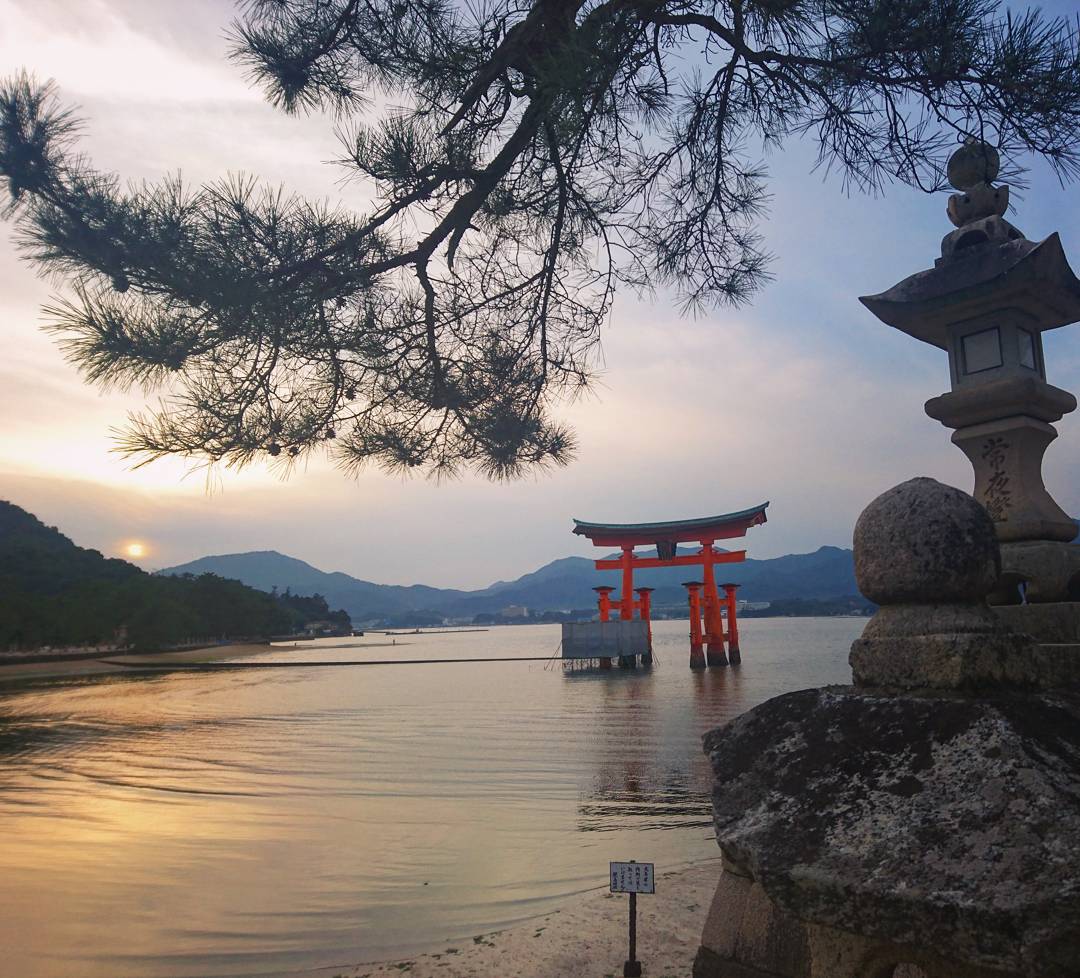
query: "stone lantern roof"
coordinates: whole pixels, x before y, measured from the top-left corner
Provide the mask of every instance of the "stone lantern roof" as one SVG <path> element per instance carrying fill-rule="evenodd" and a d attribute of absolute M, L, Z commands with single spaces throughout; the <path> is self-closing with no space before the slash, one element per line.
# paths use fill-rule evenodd
<path fill-rule="evenodd" d="M 1009 187 L 992 185 L 999 168 L 997 152 L 985 144 L 969 142 L 951 157 L 948 172 L 950 182 L 959 192 L 948 199 L 947 214 L 956 228 L 942 240 L 941 255 L 933 268 L 915 273 L 881 294 L 860 297 L 860 301 L 882 321 L 916 338 L 943 349 L 948 349 L 947 326 L 1000 309 L 1014 308 L 1023 312 L 1029 328 L 1040 332 L 1080 321 L 1080 281 L 1070 268 L 1057 232 L 1037 243 L 1029 240 L 1002 216 L 1008 207 Z"/>
<path fill-rule="evenodd" d="M 1031 317 L 1031 328 L 1041 332 L 1080 321 L 1080 282 L 1069 265 L 1057 232 L 1038 243 L 1021 238 L 997 244 L 984 243 L 938 261 L 934 268 L 915 273 L 881 294 L 860 297 L 860 301 L 882 321 L 924 342 L 947 350 L 947 325 L 999 308 L 1018 308 Z"/>

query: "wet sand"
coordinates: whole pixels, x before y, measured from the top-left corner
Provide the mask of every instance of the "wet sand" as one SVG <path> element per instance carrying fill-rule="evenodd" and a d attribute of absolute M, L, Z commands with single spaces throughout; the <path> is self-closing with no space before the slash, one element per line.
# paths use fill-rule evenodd
<path fill-rule="evenodd" d="M 0 655 L 0 682 L 27 678 L 74 677 L 138 671 L 141 666 L 148 671 L 161 671 L 173 666 L 187 666 L 199 663 L 213 663 L 276 651 L 354 648 L 348 645 L 334 646 L 314 646 L 297 641 L 292 643 L 257 643 L 220 645 L 186 650 L 142 653 L 104 652 L 97 655 L 71 656 L 59 655 L 51 659 L 44 658 L 38 661 L 26 661 L 18 656 L 7 659 Z M 366 642 L 363 649 L 380 647 L 401 648 L 410 643 Z"/>
<path fill-rule="evenodd" d="M 5 660 L 0 656 L 0 682 L 28 678 L 73 677 L 133 671 L 131 667 L 143 666 L 158 667 L 176 664 L 217 661 L 237 657 L 266 653 L 271 647 L 266 644 L 238 644 L 234 645 L 221 645 L 189 650 L 152 653 L 130 653 L 102 652 L 99 656 L 82 658 L 58 658 L 51 660 L 28 662 L 16 659 Z"/>
<path fill-rule="evenodd" d="M 294 978 L 385 978 L 406 974 L 413 978 L 615 978 L 622 975 L 628 949 L 628 895 L 608 893 L 607 886 L 579 896 L 560 909 L 515 928 L 446 942 L 439 951 L 394 961 L 334 967 L 299 973 Z M 681 871 L 657 874 L 657 894 L 637 897 L 637 959 L 642 962 L 642 974 L 648 978 L 686 978 L 690 973 L 720 871 L 719 855 Z"/>

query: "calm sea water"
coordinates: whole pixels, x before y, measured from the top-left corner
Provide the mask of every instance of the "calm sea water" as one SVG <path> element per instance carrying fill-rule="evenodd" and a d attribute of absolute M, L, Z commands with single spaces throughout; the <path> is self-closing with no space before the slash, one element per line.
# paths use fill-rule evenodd
<path fill-rule="evenodd" d="M 567 897 L 605 884 L 609 859 L 653 860 L 659 872 L 718 855 L 710 826 L 710 774 L 700 735 L 773 695 L 802 687 L 848 681 L 847 650 L 865 622 L 855 619 L 759 619 L 740 622 L 744 660 L 741 667 L 691 674 L 683 621 L 655 624 L 656 666 L 650 671 L 570 674 L 542 661 L 279 669 L 111 676 L 0 687 L 0 974 L 14 978 L 128 978 L 263 974 L 413 954 L 549 912 Z M 375 646 L 384 637 L 316 642 L 311 650 L 273 649 L 260 658 L 276 661 L 553 655 L 559 642 L 558 626 L 526 626 L 472 633 L 398 637 L 396 649 Z"/>

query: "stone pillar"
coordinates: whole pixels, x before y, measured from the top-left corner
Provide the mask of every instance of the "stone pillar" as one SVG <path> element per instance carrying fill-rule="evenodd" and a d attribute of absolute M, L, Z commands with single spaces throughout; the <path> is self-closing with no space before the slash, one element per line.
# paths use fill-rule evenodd
<path fill-rule="evenodd" d="M 1064 512 L 1045 488 L 1041 468 L 1044 452 L 1058 433 L 1051 423 L 1077 408 L 1074 395 L 1030 377 L 1022 385 L 1016 381 L 1000 381 L 967 391 L 954 391 L 926 402 L 927 414 L 955 430 L 952 440 L 970 460 L 975 474 L 974 494 L 992 517 L 1001 546 L 1003 572 L 998 588 L 991 594 L 991 605 L 1004 606 L 996 613 L 1009 623 L 1047 643 L 1080 642 L 1080 547 L 1071 542 L 1077 535 L 1077 524 Z M 1021 610 L 1019 605 L 1036 605 Z"/>
<path fill-rule="evenodd" d="M 985 604 L 1000 569 L 999 546 L 991 518 L 970 496 L 928 479 L 913 479 L 876 498 L 859 518 L 854 539 L 856 577 L 861 591 L 881 606 L 850 651 L 855 685 L 805 690 L 777 697 L 705 736 L 705 746 L 715 773 L 714 818 L 723 866 L 692 975 L 701 978 L 1070 978 L 1080 957 L 1080 699 L 1080 646 L 1049 654 L 1028 636 L 1012 633 Z"/>
<path fill-rule="evenodd" d="M 1041 470 L 1044 453 L 1058 433 L 1048 420 L 1059 420 L 1062 414 L 1075 408 L 1075 398 L 1046 384 L 1049 389 L 1039 404 L 1039 417 L 1022 414 L 964 425 L 964 416 L 974 413 L 955 403 L 952 395 L 946 394 L 927 402 L 926 413 L 947 426 L 956 428 L 951 440 L 963 451 L 972 464 L 975 478 L 974 495 L 994 520 L 999 541 L 1052 540 L 1068 542 L 1077 536 L 1077 525 L 1060 507 L 1045 488 Z M 983 400 L 984 414 L 993 411 Z"/>

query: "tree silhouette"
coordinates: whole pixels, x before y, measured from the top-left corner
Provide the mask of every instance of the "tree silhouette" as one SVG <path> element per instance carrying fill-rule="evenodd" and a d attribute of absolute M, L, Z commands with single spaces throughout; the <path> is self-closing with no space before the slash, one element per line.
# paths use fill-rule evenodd
<path fill-rule="evenodd" d="M 1066 180 L 1077 175 L 1080 90 L 1076 24 L 1030 12 L 1008 16 L 995 0 L 489 0 L 474 4 L 435 0 L 248 0 L 234 29 L 234 57 L 284 112 L 328 111 L 337 118 L 344 172 L 371 183 L 376 201 L 366 213 L 345 213 L 239 178 L 188 189 L 177 178 L 134 188 L 96 170 L 73 150 L 80 124 L 49 86 L 20 74 L 0 90 L 0 167 L 25 257 L 70 281 L 70 293 L 47 310 L 62 345 L 90 382 L 159 391 L 159 408 L 132 417 L 121 448 L 142 461 L 175 454 L 240 466 L 266 454 L 285 463 L 324 448 L 348 469 L 366 463 L 449 474 L 466 465 L 500 478 L 573 456 L 573 434 L 553 418 L 555 405 L 589 384 L 603 324 L 616 288 L 672 287 L 686 307 L 747 300 L 769 275 L 757 224 L 767 197 L 760 150 L 803 136 L 817 140 L 820 161 L 857 190 L 873 190 L 894 179 L 931 191 L 942 185 L 944 159 L 959 137 L 976 137 L 997 146 L 1015 169 L 1027 153 L 1046 158 Z M 362 122 L 373 94 L 397 107 Z"/>
<path fill-rule="evenodd" d="M 294 634 L 312 622 L 328 622 L 341 633 L 351 631 L 351 620 L 344 610 L 331 611 L 322 596 L 279 595 L 262 592 L 237 581 L 210 574 L 173 576 L 149 575 L 132 564 L 80 547 L 18 506 L 0 499 L 0 650 L 117 643 L 150 650 L 177 643 Z"/>

